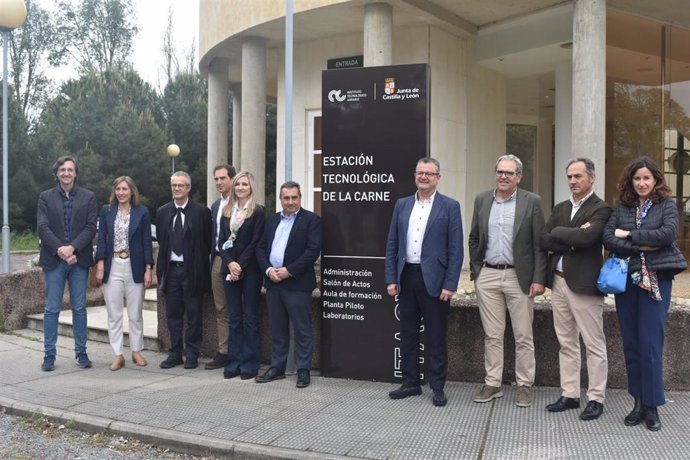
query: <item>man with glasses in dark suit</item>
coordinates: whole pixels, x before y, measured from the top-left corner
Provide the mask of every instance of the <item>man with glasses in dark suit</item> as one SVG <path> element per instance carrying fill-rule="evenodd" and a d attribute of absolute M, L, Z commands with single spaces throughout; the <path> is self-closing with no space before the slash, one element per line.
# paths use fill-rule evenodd
<path fill-rule="evenodd" d="M 185 369 L 195 369 L 198 365 L 198 357 L 202 342 L 202 302 L 204 294 L 210 290 L 210 283 L 211 213 L 207 207 L 190 199 L 191 177 L 186 172 L 178 171 L 171 176 L 171 187 L 173 200 L 159 208 L 156 216 L 159 247 L 157 270 L 160 291 L 164 297 L 167 324 L 170 336 L 170 348 L 168 356 L 159 366 L 164 369 L 170 368 L 183 364 Z M 185 314 L 187 319 L 183 346 L 183 330 Z"/>

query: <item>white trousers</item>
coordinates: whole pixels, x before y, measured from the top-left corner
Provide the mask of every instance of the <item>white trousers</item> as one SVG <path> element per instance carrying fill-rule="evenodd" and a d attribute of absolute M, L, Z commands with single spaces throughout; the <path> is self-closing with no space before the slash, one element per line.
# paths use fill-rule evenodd
<path fill-rule="evenodd" d="M 144 283 L 135 283 L 133 279 L 130 259 L 121 259 L 115 256 L 112 260 L 108 281 L 102 285 L 108 318 L 108 330 L 110 343 L 115 356 L 123 354 L 123 317 L 126 305 L 127 314 L 129 321 L 129 344 L 132 351 L 141 351 L 143 347 L 143 319 Z"/>

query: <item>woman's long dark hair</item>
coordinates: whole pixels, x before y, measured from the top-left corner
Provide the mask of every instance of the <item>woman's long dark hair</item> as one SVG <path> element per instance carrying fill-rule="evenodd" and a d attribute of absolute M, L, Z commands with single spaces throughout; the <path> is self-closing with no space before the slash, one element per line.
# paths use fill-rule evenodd
<path fill-rule="evenodd" d="M 636 206 L 639 202 L 639 197 L 632 183 L 633 177 L 638 170 L 642 168 L 647 168 L 652 174 L 656 182 L 655 186 L 649 196 L 653 203 L 657 203 L 671 195 L 671 189 L 666 183 L 663 174 L 656 164 L 648 156 L 642 156 L 632 161 L 624 168 L 618 181 L 617 188 L 620 193 L 619 199 L 621 203 L 630 206 Z"/>

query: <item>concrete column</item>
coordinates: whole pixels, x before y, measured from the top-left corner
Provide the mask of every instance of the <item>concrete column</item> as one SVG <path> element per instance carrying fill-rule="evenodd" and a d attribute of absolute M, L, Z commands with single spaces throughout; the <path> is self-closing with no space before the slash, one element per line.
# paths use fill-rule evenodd
<path fill-rule="evenodd" d="M 256 185 L 255 195 L 259 203 L 263 204 L 265 197 L 265 169 L 266 105 L 266 52 L 264 39 L 249 37 L 242 43 L 242 53 L 241 124 L 241 168 L 254 174 Z"/>
<path fill-rule="evenodd" d="M 242 109 L 242 95 L 241 93 L 242 89 L 241 84 L 236 84 L 232 86 L 233 108 L 232 118 L 233 124 L 233 134 L 232 157 L 229 158 L 230 164 L 234 166 L 238 172 L 241 170 L 241 143 L 242 115 L 241 111 Z"/>
<path fill-rule="evenodd" d="M 589 157 L 594 161 L 597 173 L 597 180 L 595 184 L 595 191 L 600 197 L 604 198 L 605 170 L 606 77 L 606 0 L 575 0 L 574 5 L 573 28 L 573 70 L 572 147 L 573 155 Z"/>
<path fill-rule="evenodd" d="M 392 6 L 386 3 L 372 3 L 365 5 L 364 24 L 364 67 L 392 65 L 392 42 L 393 20 Z"/>
<path fill-rule="evenodd" d="M 213 179 L 213 170 L 216 165 L 227 162 L 228 154 L 228 81 L 228 60 L 215 58 L 209 67 L 208 82 L 208 90 L 207 153 L 207 202 L 210 206 L 217 197 L 217 193 Z"/>
<path fill-rule="evenodd" d="M 559 203 L 569 198 L 570 194 L 569 188 L 565 179 L 565 168 L 570 158 L 589 155 L 584 153 L 578 153 L 572 149 L 572 135 L 573 119 L 572 114 L 573 100 L 572 67 L 571 62 L 565 62 L 556 66 L 555 75 L 555 129 L 554 180 L 554 204 Z"/>

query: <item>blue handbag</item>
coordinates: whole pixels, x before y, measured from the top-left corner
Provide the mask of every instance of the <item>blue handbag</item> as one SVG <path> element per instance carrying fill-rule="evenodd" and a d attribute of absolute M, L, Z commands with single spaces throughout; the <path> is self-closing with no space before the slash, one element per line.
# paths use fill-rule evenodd
<path fill-rule="evenodd" d="M 625 292 L 628 273 L 628 264 L 629 258 L 624 259 L 616 257 L 613 253 L 604 263 L 601 269 L 597 282 L 597 289 L 604 294 L 617 294 Z"/>

